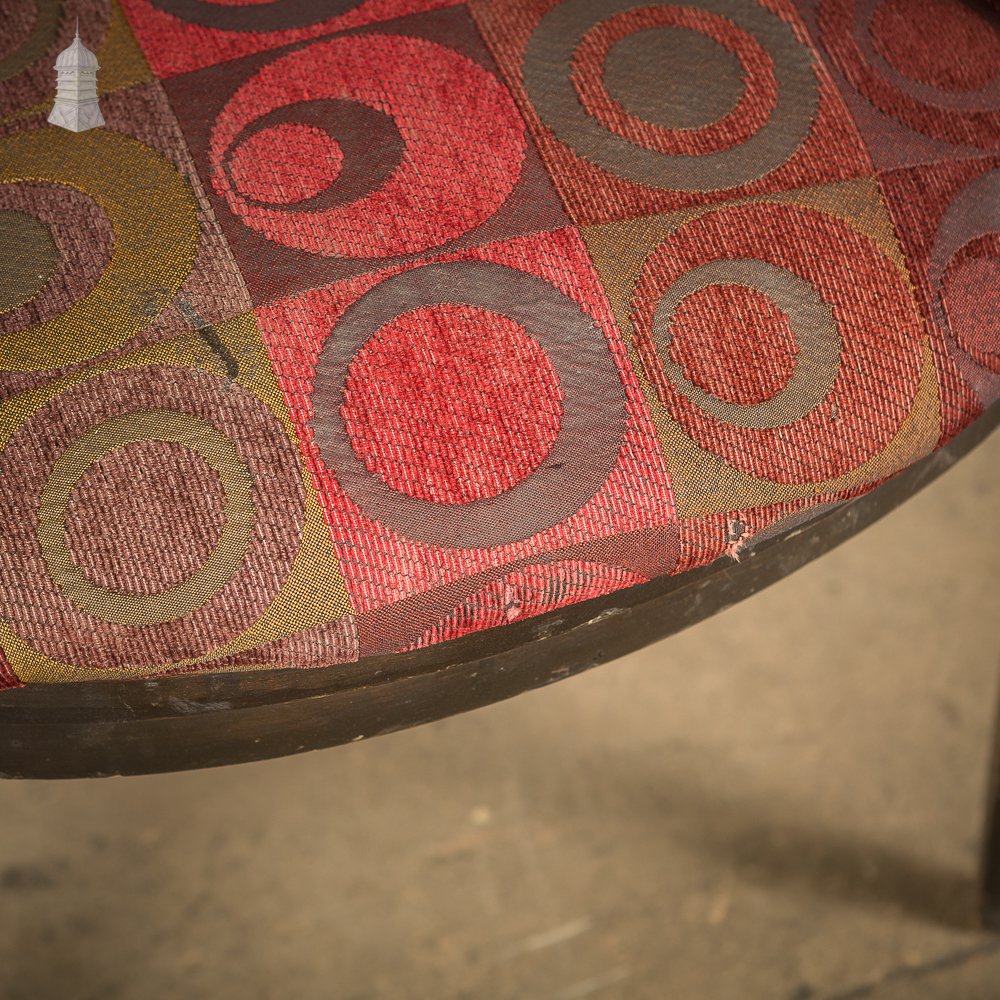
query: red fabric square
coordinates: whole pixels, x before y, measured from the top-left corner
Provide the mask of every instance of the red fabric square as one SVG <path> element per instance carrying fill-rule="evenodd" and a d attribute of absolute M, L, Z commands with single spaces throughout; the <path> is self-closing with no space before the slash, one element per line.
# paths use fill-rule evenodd
<path fill-rule="evenodd" d="M 468 632 L 468 607 L 511 620 L 671 571 L 676 561 L 676 518 L 668 474 L 624 345 L 578 232 L 567 229 L 441 256 L 426 264 L 386 269 L 258 308 L 259 323 L 317 487 L 361 629 L 362 653 L 384 652 Z"/>
<path fill-rule="evenodd" d="M 756 194 L 770 193 L 872 174 L 872 166 L 839 93 L 809 44 L 802 20 L 786 0 L 721 0 L 709 10 L 670 5 L 636 7 L 628 0 L 520 0 L 502 4 L 473 0 L 470 7 L 530 123 L 548 167 L 574 221 L 591 224 Z"/>

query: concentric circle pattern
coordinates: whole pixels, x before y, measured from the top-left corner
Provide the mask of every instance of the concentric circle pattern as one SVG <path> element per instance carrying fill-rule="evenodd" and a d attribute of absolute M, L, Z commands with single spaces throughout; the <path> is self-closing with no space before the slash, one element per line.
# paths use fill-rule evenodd
<path fill-rule="evenodd" d="M 821 0 L 819 15 L 822 43 L 850 85 L 884 113 L 916 131 L 944 141 L 991 150 L 1000 149 L 1000 20 L 983 5 L 968 5 L 947 0 L 928 0 L 915 5 L 886 0 Z"/>
<path fill-rule="evenodd" d="M 0 454 L 0 555 L 7 570 L 0 584 L 0 612 L 26 640 L 54 659 L 93 668 L 129 666 L 140 669 L 201 654 L 233 637 L 254 621 L 277 594 L 299 547 L 303 502 L 297 459 L 277 421 L 264 405 L 244 392 L 190 369 L 155 367 L 99 375 L 61 393 L 26 420 Z M 119 521 L 115 527 L 97 530 L 80 522 L 85 512 L 100 507 Z M 163 481 L 172 471 L 189 477 L 184 483 Z M 176 525 L 164 535 L 150 533 L 155 526 Z"/>
<path fill-rule="evenodd" d="M 978 0 L 169 0 L 29 0 L 11 7 L 0 37 L 0 686 L 190 672 L 324 666 L 438 644 L 743 553 L 752 543 L 874 487 L 944 444 L 1000 398 L 1000 12 Z M 78 14 L 82 41 L 97 54 L 104 127 L 76 133 L 48 124 L 55 54 L 70 41 Z"/>
<path fill-rule="evenodd" d="M 654 187 L 686 191 L 707 191 L 734 187 L 765 175 L 790 159 L 806 138 L 817 108 L 818 94 L 809 51 L 797 40 L 787 22 L 752 0 L 706 0 L 695 7 L 663 3 L 639 7 L 625 0 L 566 0 L 546 13 L 531 36 L 524 62 L 524 83 L 531 102 L 546 128 L 586 159 L 618 176 Z M 694 33 L 707 63 L 700 66 L 697 90 L 683 76 Z M 658 121 L 663 115 L 693 113 L 694 121 Z M 685 111 L 673 111 L 683 100 Z"/>
<path fill-rule="evenodd" d="M 644 367 L 665 406 L 699 445 L 752 475 L 787 483 L 833 479 L 858 466 L 886 447 L 909 411 L 918 384 L 921 361 L 920 326 L 902 275 L 866 238 L 831 217 L 815 211 L 763 204 L 719 209 L 683 225 L 646 260 L 632 299 L 632 318 Z M 758 355 L 745 352 L 733 367 L 756 384 L 732 386 L 722 399 L 691 380 L 676 359 L 673 340 L 704 309 L 706 291 L 717 308 L 710 348 L 724 355 L 729 330 L 749 322 L 785 342 Z M 759 306 L 761 296 L 770 303 L 752 317 L 739 315 L 743 305 Z M 749 289 L 752 295 L 733 295 L 733 286 Z M 794 334 L 794 349 L 787 341 L 787 330 Z M 880 384 L 893 387 L 883 397 Z"/>
<path fill-rule="evenodd" d="M 745 142 L 765 125 L 777 102 L 777 84 L 769 55 L 756 39 L 729 20 L 711 12 L 684 7 L 657 6 L 627 9 L 597 24 L 584 37 L 572 60 L 572 79 L 583 106 L 603 126 L 628 141 L 666 154 L 701 155 L 718 152 Z M 713 86 L 707 87 L 698 67 L 706 62 L 719 68 Z"/>
<path fill-rule="evenodd" d="M 427 265 L 388 278 L 355 303 L 327 340 L 316 369 L 312 428 L 321 456 L 355 504 L 404 536 L 436 545 L 461 548 L 484 548 L 513 543 L 547 530 L 581 508 L 600 489 L 617 462 L 626 417 L 620 378 L 593 378 L 594 373 L 613 366 L 604 333 L 577 303 L 538 277 L 490 263 L 469 261 Z M 427 485 L 422 488 L 371 472 L 371 443 L 350 433 L 358 424 L 350 378 L 365 362 L 372 338 L 384 338 L 401 316 L 460 305 L 460 315 L 477 323 L 476 335 L 492 340 L 488 348 L 498 352 L 513 335 L 540 366 L 532 378 L 539 378 L 551 401 L 538 412 L 525 414 L 536 450 L 520 460 L 520 468 L 501 469 L 507 481 L 480 486 L 464 485 L 443 504 L 426 499 Z M 447 463 L 449 481 L 462 480 L 461 467 L 452 456 Z M 424 442 L 414 460 L 432 465 L 436 457 Z M 460 326 L 448 332 L 449 349 L 461 348 L 462 330 Z M 597 414 L 609 433 L 596 439 L 592 432 Z M 410 348 L 415 354 L 428 349 L 426 334 Z M 494 462 L 510 447 L 508 426 Z M 408 379 L 420 371 L 407 370 L 394 373 L 397 379 Z M 553 435 L 557 401 L 559 405 L 558 434 Z M 468 394 L 463 407 L 481 405 Z M 406 392 L 404 383 L 389 390 Z"/>
<path fill-rule="evenodd" d="M 256 73 L 229 101 L 213 131 L 209 153 L 215 189 L 245 224 L 283 246 L 328 256 L 367 258 L 410 253 L 447 242 L 480 225 L 502 205 L 517 181 L 525 149 L 524 129 L 511 98 L 496 78 L 463 55 L 423 39 L 379 34 L 329 39 L 279 57 Z M 258 167 L 250 197 L 240 175 L 263 129 L 273 130 L 284 125 L 284 139 Z M 333 142 L 337 144 L 337 167 L 319 184 L 314 159 L 319 136 L 302 130 L 310 124 L 328 134 L 329 152 L 320 155 L 329 169 Z M 316 194 L 289 198 L 284 173 L 294 173 Z M 282 169 L 269 160 L 290 157 Z M 413 85 L 431 74 L 426 86 Z"/>

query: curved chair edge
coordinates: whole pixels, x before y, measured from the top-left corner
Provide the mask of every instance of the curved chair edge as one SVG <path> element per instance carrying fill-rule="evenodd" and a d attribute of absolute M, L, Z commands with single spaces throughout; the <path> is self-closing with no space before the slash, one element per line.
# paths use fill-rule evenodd
<path fill-rule="evenodd" d="M 766 538 L 766 531 L 750 543 L 739 562 L 725 557 L 706 567 L 663 578 L 521 621 L 422 649 L 318 669 L 178 675 L 152 679 L 27 686 L 0 694 L 0 777 L 59 778 L 151 773 L 217 766 L 275 757 L 361 740 L 471 710 L 565 678 L 614 659 L 699 622 L 790 574 L 882 517 L 948 469 L 1000 424 L 1000 403 L 995 403 L 965 430 L 935 452 L 860 497 L 830 507 L 820 516 Z"/>

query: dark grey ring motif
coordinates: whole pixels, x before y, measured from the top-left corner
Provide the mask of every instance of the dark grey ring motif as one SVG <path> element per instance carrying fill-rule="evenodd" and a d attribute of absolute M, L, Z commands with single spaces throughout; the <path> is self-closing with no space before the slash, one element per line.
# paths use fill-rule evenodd
<path fill-rule="evenodd" d="M 381 186 L 396 170 L 405 152 L 405 143 L 390 115 L 362 103 L 343 99 L 314 99 L 280 107 L 264 114 L 249 124 L 234 138 L 224 155 L 222 167 L 233 189 L 240 190 L 232 176 L 232 159 L 242 144 L 261 131 L 283 124 L 310 125 L 324 132 L 338 144 L 344 155 L 343 171 L 330 186 L 316 195 L 291 203 L 273 203 L 253 198 L 240 191 L 240 198 L 248 204 L 290 213 L 320 211 L 361 199 Z"/>
<path fill-rule="evenodd" d="M 425 265 L 390 277 L 366 293 L 345 312 L 323 346 L 316 368 L 312 426 L 321 458 L 350 498 L 369 516 L 405 537 L 438 546 L 468 549 L 496 547 L 527 539 L 556 525 L 583 507 L 600 489 L 617 463 L 627 422 L 624 388 L 601 326 L 583 311 L 578 303 L 539 277 L 501 265 L 476 260 Z M 398 492 L 367 467 L 353 449 L 342 412 L 346 382 L 351 363 L 371 337 L 392 320 L 414 309 L 446 303 L 468 304 L 506 316 L 521 325 L 547 352 L 564 395 L 559 434 L 544 460 L 533 472 L 496 496 L 453 505 L 435 503 Z"/>
<path fill-rule="evenodd" d="M 670 155 L 637 145 L 612 132 L 588 114 L 575 91 L 569 68 L 575 51 L 592 28 L 617 13 L 634 9 L 634 0 L 565 0 L 542 18 L 528 43 L 523 70 L 525 89 L 543 124 L 561 141 L 598 166 L 628 180 L 663 189 L 705 191 L 729 189 L 766 175 L 790 159 L 808 135 L 819 104 L 817 83 L 808 49 L 798 41 L 789 25 L 768 10 L 748 0 L 701 0 L 698 7 L 724 17 L 754 37 L 773 59 L 778 91 L 777 102 L 768 121 L 749 139 L 728 149 L 702 155 Z M 640 74 L 634 82 L 638 88 L 644 83 Z"/>
<path fill-rule="evenodd" d="M 838 372 L 842 341 L 832 309 L 809 282 L 794 273 L 760 260 L 733 259 L 710 261 L 685 273 L 669 287 L 657 305 L 653 321 L 653 335 L 664 371 L 679 391 L 698 407 L 724 423 L 752 429 L 776 428 L 790 424 L 812 411 L 832 390 Z M 795 368 L 790 378 L 778 393 L 763 403 L 752 405 L 734 403 L 712 396 L 687 379 L 681 367 L 669 356 L 672 337 L 671 325 L 676 308 L 687 296 L 716 284 L 732 284 L 754 289 L 770 298 L 789 319 L 798 347 Z"/>

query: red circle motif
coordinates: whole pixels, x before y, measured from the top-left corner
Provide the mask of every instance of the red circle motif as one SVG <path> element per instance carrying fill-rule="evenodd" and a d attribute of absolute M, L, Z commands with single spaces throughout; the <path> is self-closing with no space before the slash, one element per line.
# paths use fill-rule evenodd
<path fill-rule="evenodd" d="M 288 122 L 275 125 L 258 131 L 237 147 L 229 168 L 232 180 L 240 194 L 248 198 L 272 204 L 286 204 L 305 200 L 319 194 L 335 181 L 341 172 L 343 153 L 336 141 L 320 129 L 303 123 Z"/>
<path fill-rule="evenodd" d="M 398 492 L 433 502 L 459 504 L 496 496 L 531 474 L 545 458 L 559 434 L 563 397 L 552 365 L 541 346 L 511 318 L 472 305 L 448 303 L 414 309 L 389 322 L 362 349 L 349 369 L 342 412 L 355 452 L 372 472 Z"/>
<path fill-rule="evenodd" d="M 680 227 L 648 258 L 632 300 L 632 318 L 642 363 L 663 404 L 698 445 L 749 474 L 783 483 L 812 482 L 835 478 L 864 463 L 888 445 L 909 412 L 920 379 L 922 330 L 919 317 L 902 275 L 868 238 L 838 220 L 812 209 L 766 204 L 751 204 L 710 212 Z M 726 259 L 744 261 L 749 278 L 756 260 L 790 272 L 815 287 L 832 312 L 843 345 L 832 389 L 803 417 L 779 427 L 747 427 L 721 421 L 692 402 L 666 376 L 653 336 L 653 321 L 658 303 L 672 283 L 688 271 L 708 261 Z M 729 317 L 716 316 L 719 325 L 729 322 Z"/>
<path fill-rule="evenodd" d="M 691 382 L 717 398 L 740 405 L 755 405 L 765 402 L 785 386 L 794 369 L 798 347 L 788 319 L 771 299 L 756 289 L 738 285 L 711 285 L 683 299 L 674 315 L 671 355 Z"/>
<path fill-rule="evenodd" d="M 523 122 L 507 90 L 493 75 L 463 54 L 426 40 L 394 35 L 371 34 L 328 39 L 289 53 L 266 65 L 235 93 L 220 115 L 209 145 L 214 188 L 243 222 L 266 237 L 293 248 L 329 256 L 364 258 L 401 255 L 440 245 L 478 226 L 499 209 L 517 183 L 526 146 Z M 224 160 L 244 130 L 266 114 L 302 102 L 326 99 L 355 101 L 390 115 L 404 143 L 404 157 L 386 181 L 362 197 L 321 209 L 294 211 L 249 202 L 227 176 Z"/>
<path fill-rule="evenodd" d="M 14 630 L 44 654 L 61 661 L 95 669 L 114 667 L 145 670 L 205 653 L 240 634 L 261 615 L 287 578 L 299 546 L 304 514 L 304 499 L 298 455 L 279 420 L 263 402 L 238 385 L 197 370 L 164 365 L 102 373 L 67 389 L 40 408 L 17 429 L 0 454 L 0 561 L 8 570 L 0 579 L 0 611 Z M 253 483 L 249 501 L 253 515 L 247 547 L 234 573 L 206 601 L 158 623 L 136 625 L 106 620 L 80 607 L 64 593 L 43 556 L 37 533 L 42 515 L 42 498 L 54 466 L 78 440 L 116 419 L 150 414 L 165 424 L 171 415 L 187 415 L 228 440 Z M 139 575 L 163 566 L 166 548 L 175 554 L 185 538 L 170 534 L 157 549 L 140 553 L 135 568 Z M 126 471 L 104 480 L 103 518 L 119 506 L 119 488 L 128 488 Z M 79 567 L 87 541 L 79 523 L 80 508 L 66 538 L 72 559 Z M 128 593 L 117 570 L 111 591 L 133 600 L 158 598 L 166 595 Z M 158 441 L 155 435 L 145 439 L 139 452 L 120 453 L 117 458 L 149 457 L 146 442 Z M 176 564 L 183 569 L 192 566 L 196 553 L 189 551 Z M 92 466 L 88 483 L 85 471 L 84 490 L 98 486 Z M 100 577 L 99 561 L 90 560 L 90 578 Z M 198 552 L 205 555 L 207 537 L 198 541 Z M 95 464 L 108 454 L 93 454 Z"/>

